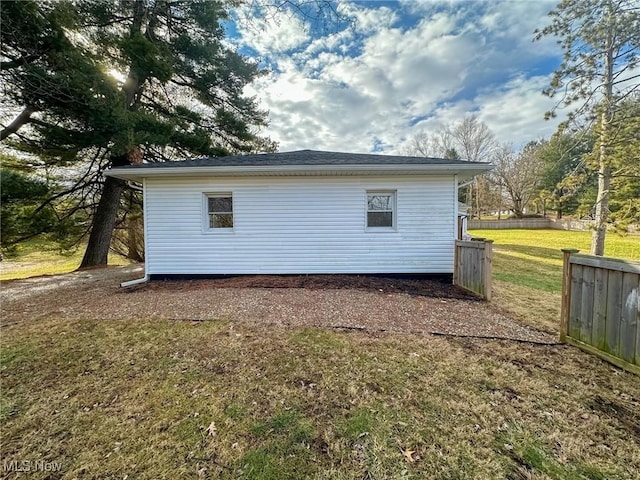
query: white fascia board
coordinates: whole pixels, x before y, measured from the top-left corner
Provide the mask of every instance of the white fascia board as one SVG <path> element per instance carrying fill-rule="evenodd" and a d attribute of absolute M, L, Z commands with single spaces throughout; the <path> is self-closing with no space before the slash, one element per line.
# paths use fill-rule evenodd
<path fill-rule="evenodd" d="M 421 165 L 405 164 L 383 165 L 323 165 L 303 166 L 299 165 L 219 166 L 200 166 L 132 169 L 126 168 L 113 168 L 107 171 L 105 175 L 126 180 L 140 181 L 144 178 L 171 176 L 189 176 L 206 174 L 215 176 L 254 175 L 337 175 L 341 174 L 360 175 L 409 175 L 413 174 L 452 175 L 458 175 L 459 179 L 470 178 L 490 170 L 494 166 L 484 163 L 471 163 L 467 164 L 443 164 Z"/>

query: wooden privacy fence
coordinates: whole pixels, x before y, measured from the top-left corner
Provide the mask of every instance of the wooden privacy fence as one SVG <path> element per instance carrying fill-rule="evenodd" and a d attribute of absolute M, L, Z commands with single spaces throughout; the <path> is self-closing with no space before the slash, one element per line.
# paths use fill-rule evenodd
<path fill-rule="evenodd" d="M 453 283 L 473 292 L 487 300 L 491 300 L 492 258 L 492 240 L 478 239 L 473 239 L 470 241 L 456 240 L 455 245 L 455 261 Z"/>
<path fill-rule="evenodd" d="M 563 269 L 563 283 L 560 340 L 572 344 L 597 355 L 618 366 L 640 374 L 640 262 L 636 262 L 596 256 L 578 254 L 578 250 L 563 249 L 564 256 Z"/>

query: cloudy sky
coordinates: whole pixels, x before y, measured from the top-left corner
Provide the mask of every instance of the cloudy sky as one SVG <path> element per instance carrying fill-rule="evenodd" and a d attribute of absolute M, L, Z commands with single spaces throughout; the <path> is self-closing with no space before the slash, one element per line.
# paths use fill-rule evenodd
<path fill-rule="evenodd" d="M 279 14 L 268 22 L 239 22 L 229 27 L 229 34 L 240 46 L 243 53 L 257 58 L 271 72 L 250 87 L 247 92 L 258 96 L 263 107 L 270 111 L 270 125 L 265 133 L 280 143 L 281 152 L 306 148 L 358 152 L 398 153 L 414 134 L 456 122 L 468 114 L 475 114 L 489 126 L 500 141 L 520 146 L 533 139 L 547 137 L 554 132 L 559 120 L 545 121 L 543 116 L 553 103 L 540 92 L 548 85 L 551 73 L 560 63 L 560 51 L 553 38 L 533 43 L 533 31 L 548 24 L 547 14 L 555 3 L 542 0 L 472 1 L 405 1 L 347 1 L 339 4 L 341 14 L 352 21 L 326 27 L 303 21 L 300 15 Z"/>

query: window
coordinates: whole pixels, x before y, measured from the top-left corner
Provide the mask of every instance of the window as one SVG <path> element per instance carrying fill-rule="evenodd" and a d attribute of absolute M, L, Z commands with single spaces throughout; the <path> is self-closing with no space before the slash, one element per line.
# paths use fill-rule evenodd
<path fill-rule="evenodd" d="M 223 194 L 208 194 L 206 200 L 207 198 L 208 218 L 209 216 L 208 224 L 210 229 L 232 229 L 234 225 L 233 220 L 233 208 L 232 193 L 225 193 Z"/>
<path fill-rule="evenodd" d="M 383 191 L 378 192 L 368 191 L 367 194 L 367 228 L 394 228 L 395 224 L 395 192 Z"/>

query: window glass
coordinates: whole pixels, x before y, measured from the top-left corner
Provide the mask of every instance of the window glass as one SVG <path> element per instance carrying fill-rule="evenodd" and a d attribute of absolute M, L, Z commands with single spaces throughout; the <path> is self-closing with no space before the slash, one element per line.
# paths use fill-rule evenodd
<path fill-rule="evenodd" d="M 210 195 L 207 199 L 209 222 L 209 228 L 215 229 L 218 228 L 233 228 L 233 207 L 232 196 L 228 195 Z"/>
<path fill-rule="evenodd" d="M 395 193 L 396 192 L 367 192 L 367 228 L 380 228 L 378 227 L 390 228 L 394 227 Z"/>
<path fill-rule="evenodd" d="M 211 197 L 208 199 L 209 203 L 209 209 L 210 213 L 221 212 L 232 212 L 232 197 Z"/>
<path fill-rule="evenodd" d="M 368 211 L 387 211 L 391 210 L 391 195 L 387 194 L 384 195 L 377 194 L 373 195 L 368 195 Z"/>
<path fill-rule="evenodd" d="M 393 217 L 391 212 L 367 212 L 367 227 L 393 227 Z"/>

